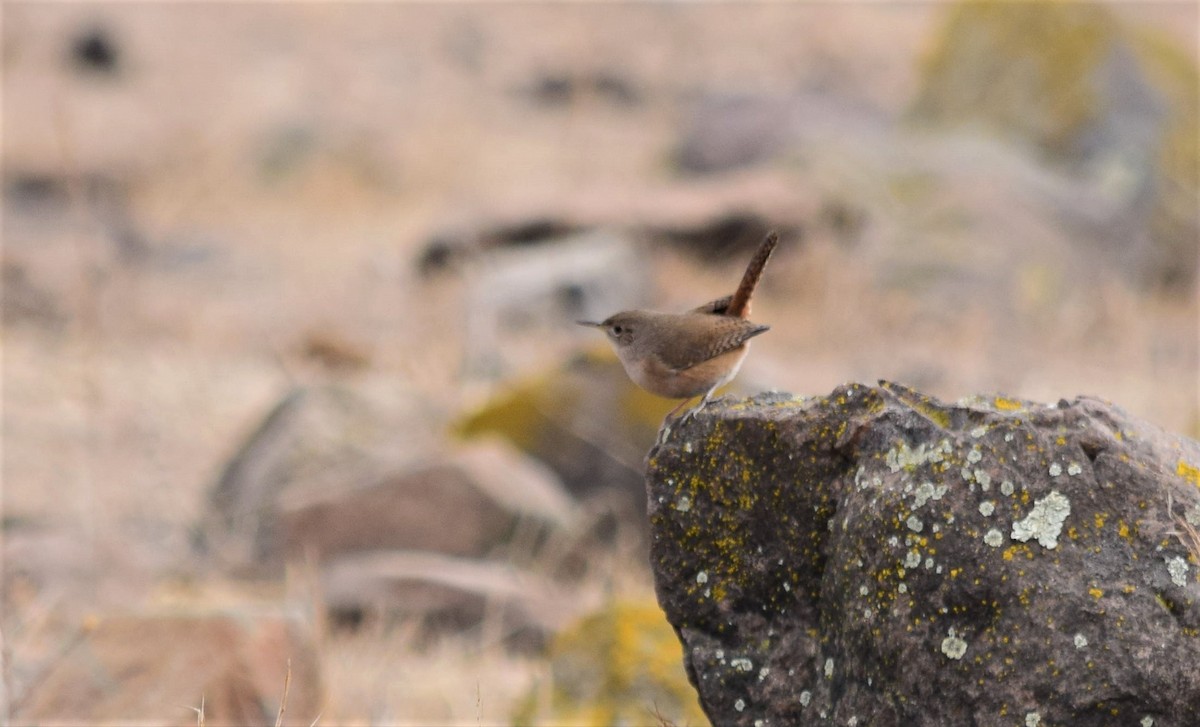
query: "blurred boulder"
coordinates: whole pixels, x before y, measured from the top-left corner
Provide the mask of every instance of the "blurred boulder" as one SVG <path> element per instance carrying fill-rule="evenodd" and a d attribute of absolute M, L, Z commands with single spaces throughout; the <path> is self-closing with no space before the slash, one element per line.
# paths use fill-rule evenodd
<path fill-rule="evenodd" d="M 197 547 L 225 567 L 253 572 L 282 565 L 279 529 L 280 501 L 285 493 L 338 493 L 381 480 L 389 473 L 404 469 L 436 449 L 438 438 L 427 424 L 433 414 L 409 393 L 386 386 L 347 383 L 339 385 L 296 387 L 280 398 L 229 458 L 209 493 L 209 507 L 197 533 Z"/>
<path fill-rule="evenodd" d="M 525 92 L 532 101 L 544 107 L 562 107 L 589 100 L 599 101 L 615 107 L 632 107 L 641 103 L 643 96 L 632 82 L 615 72 L 599 71 L 571 73 L 560 71 L 543 73 L 533 81 Z"/>
<path fill-rule="evenodd" d="M 647 477 L 652 532 L 651 561 L 658 599 L 683 644 L 686 669 L 709 719 L 722 725 L 837 723 L 887 725 L 1131 724 L 1189 725 L 1200 723 L 1200 686 L 1194 667 L 1200 657 L 1200 543 L 1193 537 L 1200 518 L 1200 444 L 1136 419 L 1112 404 L 1087 396 L 1049 406 L 991 395 L 949 405 L 893 383 L 846 385 L 823 397 L 761 396 L 735 406 L 711 405 L 650 454 Z"/>
<path fill-rule="evenodd" d="M 646 448 L 653 442 L 662 419 L 676 403 L 645 392 L 630 381 L 616 357 L 605 347 L 577 357 L 558 369 L 523 382 L 494 396 L 487 404 L 458 423 L 458 433 L 468 438 L 484 435 L 500 435 L 525 452 L 543 462 L 555 472 L 573 498 L 620 512 L 618 519 L 638 532 L 644 527 L 645 491 L 640 471 Z"/>
<path fill-rule="evenodd" d="M 636 246 L 627 235 L 598 230 L 552 239 L 535 246 L 499 249 L 482 256 L 468 275 L 466 346 L 466 373 L 471 377 L 493 380 L 513 367 L 508 357 L 521 350 L 515 343 L 522 336 L 538 336 L 547 330 L 559 330 L 577 320 L 613 311 L 644 299 L 649 275 Z"/>
<path fill-rule="evenodd" d="M 433 234 L 426 243 L 417 261 L 417 269 L 423 275 L 431 275 L 450 269 L 459 268 L 481 253 L 501 248 L 539 245 L 583 231 L 578 223 L 559 216 L 534 214 L 525 218 L 481 224 L 469 229 L 446 229 Z"/>
<path fill-rule="evenodd" d="M 992 0 L 954 5 L 924 67 L 922 85 L 912 110 L 914 120 L 942 126 L 985 127 L 1010 140 L 1037 150 L 1044 158 L 1088 180 L 1105 214 L 1084 229 L 1089 237 L 1102 241 L 1118 265 L 1142 283 L 1186 288 L 1195 277 L 1199 232 L 1194 203 L 1200 187 L 1200 147 L 1194 134 L 1200 119 L 1198 76 L 1194 59 L 1154 30 L 1129 27 L 1101 4 L 1044 2 L 1011 3 Z"/>
<path fill-rule="evenodd" d="M 5 326 L 26 323 L 56 330 L 60 330 L 68 320 L 59 302 L 49 289 L 43 287 L 33 280 L 27 268 L 19 262 L 7 259 L 3 262 L 0 277 L 0 315 Z"/>
<path fill-rule="evenodd" d="M 500 439 L 469 443 L 456 452 L 431 462 L 390 473 L 377 483 L 362 487 L 345 487 L 280 499 L 278 518 L 278 541 L 268 556 L 274 559 L 312 557 L 320 562 L 347 554 L 389 549 L 419 551 L 465 557 L 484 557 L 508 540 L 520 528 L 568 528 L 574 520 L 574 504 L 551 471 Z"/>
<path fill-rule="evenodd" d="M 677 724 L 703 725 L 706 721 L 682 667 L 680 647 L 660 608 L 652 602 L 617 601 L 598 612 L 581 619 L 561 632 L 547 651 L 550 671 L 548 681 L 536 685 L 518 705 L 513 721 L 517 724 L 583 724 L 602 725 Z"/>
<path fill-rule="evenodd" d="M 732 170 L 757 164 L 771 159 L 782 151 L 793 131 L 792 102 L 789 98 L 746 94 L 716 93 L 701 96 L 694 104 L 676 154 L 676 163 L 682 171 L 692 174 L 707 174 Z"/>
<path fill-rule="evenodd" d="M 310 725 L 320 716 L 324 698 L 317 654 L 308 632 L 289 618 L 256 614 L 241 613 L 201 615 L 141 615 L 109 616 L 85 627 L 73 644 L 17 702 L 12 719 L 22 724 L 143 723 L 186 726 L 198 724 L 196 709 L 203 707 L 203 725 L 274 724 L 279 711 L 290 663 L 290 680 L 283 724 Z"/>
<path fill-rule="evenodd" d="M 678 227 L 666 226 L 653 230 L 654 236 L 659 237 L 709 263 L 723 262 L 733 259 L 748 258 L 758 247 L 767 234 L 773 231 L 777 232 L 785 239 L 799 238 L 802 232 L 798 225 L 781 225 L 755 212 L 734 210 L 727 213 L 691 225 Z M 731 281 L 731 289 L 736 286 L 736 281 Z"/>
<path fill-rule="evenodd" d="M 80 31 L 71 42 L 70 61 L 74 68 L 82 72 L 110 75 L 115 75 L 122 69 L 120 46 L 110 29 L 102 26 L 93 26 Z"/>
<path fill-rule="evenodd" d="M 419 622 L 424 637 L 478 628 L 483 637 L 493 639 L 514 650 L 527 651 L 543 648 L 547 635 L 555 632 L 586 603 L 546 577 L 509 562 L 474 558 L 460 558 L 427 551 L 389 550 L 357 553 L 331 558 L 321 570 L 320 582 L 323 599 L 335 622 L 353 626 L 367 618 L 400 618 Z"/>

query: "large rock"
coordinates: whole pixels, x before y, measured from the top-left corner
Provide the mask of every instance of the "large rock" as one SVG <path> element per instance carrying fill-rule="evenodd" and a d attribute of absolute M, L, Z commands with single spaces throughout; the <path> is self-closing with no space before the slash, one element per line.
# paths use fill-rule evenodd
<path fill-rule="evenodd" d="M 1126 24 L 1111 7 L 1100 3 L 1012 2 L 959 2 L 950 9 L 945 28 L 934 38 L 924 64 L 922 83 L 913 107 L 914 118 L 941 126 L 988 129 L 1039 152 L 1043 157 L 1089 181 L 1103 212 L 1078 235 L 1102 247 L 1119 268 L 1144 283 L 1163 284 L 1187 291 L 1195 277 L 1198 234 L 1194 201 L 1198 190 L 1196 128 L 1200 120 L 1196 59 L 1161 32 Z"/>
<path fill-rule="evenodd" d="M 705 724 L 702 712 L 680 666 L 680 650 L 671 628 L 663 619 L 661 610 L 652 601 L 616 600 L 564 628 L 548 649 L 546 673 L 517 705 L 512 720 L 514 724 L 633 725 Z"/>
<path fill-rule="evenodd" d="M 554 475 L 545 467 L 499 439 L 484 440 L 441 455 L 429 462 L 396 471 L 369 485 L 280 498 L 277 516 L 278 543 L 270 550 L 292 560 L 311 556 L 323 561 L 337 556 L 379 550 L 421 550 L 455 556 L 482 557 L 509 541 L 519 528 L 542 530 L 567 527 L 574 521 L 574 504 Z"/>
<path fill-rule="evenodd" d="M 291 619 L 268 615 L 239 613 L 229 614 L 111 616 L 85 629 L 68 650 L 16 704 L 14 719 L 20 724 L 149 723 L 168 725 L 195 725 L 202 705 L 205 725 L 276 723 L 287 680 L 288 684 L 283 723 L 309 725 L 319 718 L 323 697 L 317 655 L 307 630 Z"/>
<path fill-rule="evenodd" d="M 1200 723 L 1200 567 L 1179 531 L 1200 523 L 1200 445 L 1137 420 L 1110 404 L 1086 397 L 1049 406 L 998 397 L 947 405 L 895 385 L 846 385 L 826 397 L 803 399 L 768 394 L 746 403 L 712 405 L 649 456 L 648 483 L 653 542 L 651 557 L 660 602 L 683 643 L 687 670 L 714 724 L 787 725 L 827 720 L 838 725 L 1188 725 Z"/>

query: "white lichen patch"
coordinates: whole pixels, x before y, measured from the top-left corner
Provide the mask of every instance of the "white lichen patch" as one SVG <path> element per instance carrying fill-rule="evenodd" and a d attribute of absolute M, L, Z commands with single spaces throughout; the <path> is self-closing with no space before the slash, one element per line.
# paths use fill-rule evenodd
<path fill-rule="evenodd" d="M 944 457 L 940 444 L 928 448 L 923 442 L 915 449 L 910 448 L 907 443 L 902 441 L 885 454 L 885 463 L 893 474 L 903 469 L 910 471 L 929 462 L 936 463 L 942 461 Z"/>
<path fill-rule="evenodd" d="M 956 634 L 955 630 L 952 626 L 948 631 L 948 636 L 944 638 L 941 644 L 941 650 L 944 655 L 953 660 L 960 660 L 966 652 L 968 646 L 966 641 L 961 638 Z"/>
<path fill-rule="evenodd" d="M 897 587 L 898 592 L 902 594 L 907 593 L 908 589 L 907 585 L 904 583 L 900 583 Z"/>
<path fill-rule="evenodd" d="M 906 526 L 914 532 L 921 532 L 924 526 L 922 521 L 914 515 L 911 515 L 906 521 Z"/>
<path fill-rule="evenodd" d="M 1054 462 L 1049 465 L 1048 471 L 1051 477 L 1056 477 L 1061 476 L 1063 469 L 1060 463 Z"/>
<path fill-rule="evenodd" d="M 701 584 L 707 583 L 708 579 L 708 575 L 706 571 L 700 571 L 696 576 L 696 583 Z"/>
<path fill-rule="evenodd" d="M 866 585 L 861 585 L 859 590 L 860 596 L 867 596 L 869 593 L 869 587 Z"/>
<path fill-rule="evenodd" d="M 736 711 L 741 712 L 745 709 L 745 701 L 739 698 L 734 705 Z"/>
<path fill-rule="evenodd" d="M 824 664 L 824 673 L 827 679 L 833 678 L 832 677 L 834 669 L 834 660 L 831 658 L 827 658 Z"/>
<path fill-rule="evenodd" d="M 1188 564 L 1184 558 L 1179 557 L 1165 559 L 1167 569 L 1172 581 L 1176 586 L 1183 587 L 1187 586 L 1187 576 L 1189 568 Z"/>
<path fill-rule="evenodd" d="M 935 487 L 931 482 L 924 482 L 917 487 L 914 493 L 914 509 L 920 508 L 931 500 L 939 500 L 944 496 L 948 489 L 946 485 L 940 485 Z"/>
<path fill-rule="evenodd" d="M 983 457 L 981 450 L 977 447 L 973 447 L 968 453 L 966 458 L 968 463 L 974 464 L 980 462 Z"/>
<path fill-rule="evenodd" d="M 741 657 L 739 658 L 735 658 L 729 661 L 730 666 L 739 671 L 745 672 L 749 672 L 753 670 L 753 664 L 751 660 L 747 658 Z"/>
<path fill-rule="evenodd" d="M 1154 718 L 1150 716 L 1146 716 L 1140 721 L 1141 727 L 1153 727 L 1154 723 Z"/>
<path fill-rule="evenodd" d="M 692 504 L 691 498 L 685 494 L 680 496 L 675 505 L 675 509 L 680 512 L 686 512 L 690 511 Z"/>
<path fill-rule="evenodd" d="M 1067 472 L 1068 476 L 1077 476 L 1082 473 L 1082 466 L 1075 462 L 1068 463 Z"/>
<path fill-rule="evenodd" d="M 802 706 L 806 708 L 811 702 L 812 696 L 811 692 L 807 690 L 804 690 L 800 693 L 799 700 Z"/>
<path fill-rule="evenodd" d="M 977 439 L 983 437 L 987 432 L 989 428 L 985 425 L 981 425 L 971 430 L 970 434 L 973 438 Z"/>
<path fill-rule="evenodd" d="M 1035 712 L 1028 712 L 1025 717 L 1025 723 L 1026 727 L 1039 727 L 1041 723 L 1041 717 L 1039 713 Z"/>
<path fill-rule="evenodd" d="M 985 535 L 983 539 L 986 544 L 992 547 L 999 547 L 1003 542 L 1004 538 L 1002 532 L 996 529 L 990 529 Z"/>
<path fill-rule="evenodd" d="M 934 562 L 933 558 L 930 557 L 925 559 L 924 564 L 924 568 L 928 570 L 933 568 Z"/>
<path fill-rule="evenodd" d="M 1081 633 L 1077 633 L 1074 637 L 1074 644 L 1077 649 L 1082 649 L 1088 645 L 1088 641 L 1086 637 Z"/>
<path fill-rule="evenodd" d="M 975 479 L 979 484 L 982 490 L 986 491 L 990 489 L 991 481 L 990 474 L 984 470 L 980 469 L 976 469 L 974 472 Z"/>
<path fill-rule="evenodd" d="M 1025 543 L 1035 538 L 1039 544 L 1048 549 L 1055 549 L 1065 520 L 1070 513 L 1070 501 L 1056 490 L 1045 497 L 1036 501 L 1033 510 L 1022 520 L 1013 523 L 1011 538 Z"/>
<path fill-rule="evenodd" d="M 989 500 L 981 502 L 978 509 L 981 514 L 985 516 L 992 516 L 995 507 L 993 502 Z"/>
<path fill-rule="evenodd" d="M 1186 511 L 1185 516 L 1186 521 L 1191 525 L 1195 527 L 1200 527 L 1200 504 L 1198 504 Z"/>
<path fill-rule="evenodd" d="M 1010 481 L 1006 480 L 1001 482 L 1000 489 L 1001 493 L 1006 496 L 1011 496 L 1014 491 L 1014 484 Z"/>

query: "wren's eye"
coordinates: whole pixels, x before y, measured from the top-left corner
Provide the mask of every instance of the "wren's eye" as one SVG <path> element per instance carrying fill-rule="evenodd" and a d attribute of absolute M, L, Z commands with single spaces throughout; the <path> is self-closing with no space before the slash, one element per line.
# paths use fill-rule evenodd
<path fill-rule="evenodd" d="M 625 329 L 620 325 L 614 325 L 612 328 L 613 333 L 619 335 L 623 333 Z"/>

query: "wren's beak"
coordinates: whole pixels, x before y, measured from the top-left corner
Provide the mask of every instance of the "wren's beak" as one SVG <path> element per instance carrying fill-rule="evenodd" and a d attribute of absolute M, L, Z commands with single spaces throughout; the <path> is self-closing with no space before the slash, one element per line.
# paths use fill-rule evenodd
<path fill-rule="evenodd" d="M 578 325 L 598 328 L 603 327 L 603 323 L 587 321 L 576 321 L 577 326 Z"/>

